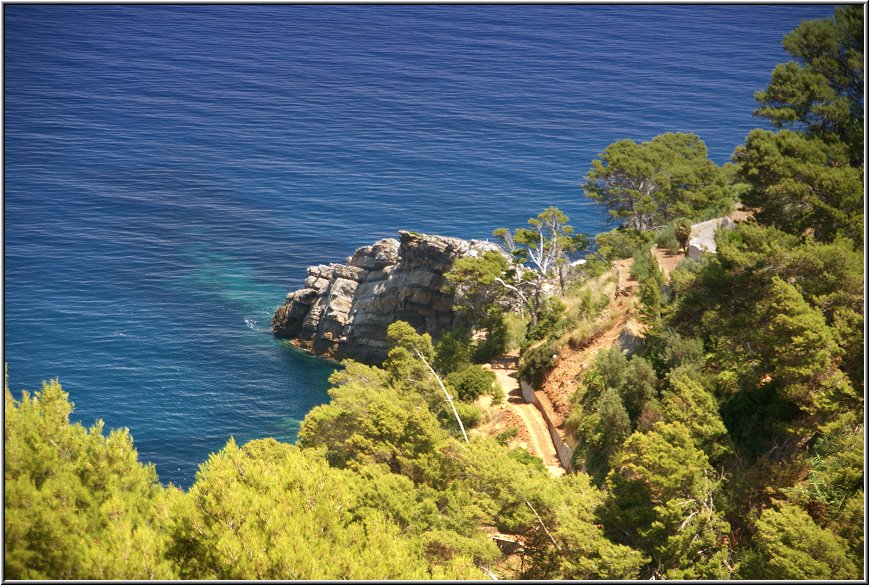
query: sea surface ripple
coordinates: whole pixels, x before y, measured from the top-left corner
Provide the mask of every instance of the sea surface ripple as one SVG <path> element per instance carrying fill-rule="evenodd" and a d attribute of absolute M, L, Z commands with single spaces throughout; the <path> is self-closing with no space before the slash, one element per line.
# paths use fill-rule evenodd
<path fill-rule="evenodd" d="M 617 5 L 379 5 L 5 5 L 4 348 L 10 390 L 39 389 L 40 381 L 58 377 L 76 405 L 74 417 L 88 426 L 101 417 L 108 428 L 129 427 L 142 460 L 155 463 L 161 480 L 188 487 L 199 465 L 234 436 L 239 443 L 266 435 L 292 442 L 304 413 L 328 399 L 326 378 L 333 365 L 292 349 L 270 335 L 270 315 L 287 293 L 303 284 L 306 265 L 342 260 L 358 247 L 406 229 L 464 237 L 489 238 L 493 227 L 520 225 L 548 205 L 561 206 L 578 230 L 593 233 L 607 229 L 605 211 L 584 199 L 579 183 L 596 154 L 617 139 L 647 140 L 667 130 L 697 132 L 718 164 L 726 162 L 750 129 L 763 124 L 752 116 L 753 92 L 764 87 L 775 64 L 786 59 L 780 39 L 802 20 L 832 15 L 831 5 Z"/>

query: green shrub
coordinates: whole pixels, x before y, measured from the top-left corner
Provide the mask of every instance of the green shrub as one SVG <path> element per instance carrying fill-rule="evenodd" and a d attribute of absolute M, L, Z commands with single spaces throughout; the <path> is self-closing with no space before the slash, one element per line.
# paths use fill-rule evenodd
<path fill-rule="evenodd" d="M 508 430 L 498 434 L 495 438 L 498 443 L 502 445 L 506 445 L 512 439 L 518 435 L 518 429 L 514 427 L 509 429 Z"/>
<path fill-rule="evenodd" d="M 598 277 L 604 274 L 611 266 L 610 262 L 601 254 L 590 254 L 585 257 L 586 262 L 580 267 L 580 271 L 584 277 L 589 279 Z"/>
<path fill-rule="evenodd" d="M 557 355 L 554 343 L 550 342 L 532 348 L 523 355 L 518 373 L 521 379 L 525 380 L 533 386 L 537 386 L 542 382 L 543 376 L 547 370 L 551 367 Z"/>
<path fill-rule="evenodd" d="M 446 378 L 446 383 L 453 388 L 457 392 L 459 400 L 467 402 L 471 402 L 483 394 L 495 395 L 494 389 L 495 375 L 491 370 L 485 369 L 477 365 L 467 365 L 463 369 L 450 373 Z"/>
<path fill-rule="evenodd" d="M 643 409 L 635 422 L 637 431 L 642 432 L 649 432 L 656 423 L 663 420 L 663 410 L 660 401 L 656 398 L 652 398 L 643 405 Z"/>
<path fill-rule="evenodd" d="M 633 356 L 629 361 L 625 373 L 625 382 L 619 390 L 625 407 L 632 422 L 636 421 L 641 414 L 646 403 L 657 395 L 658 380 L 650 361 L 638 356 Z"/>
<path fill-rule="evenodd" d="M 632 277 L 641 282 L 649 277 L 653 274 L 653 267 L 652 263 L 654 260 L 651 255 L 649 246 L 645 246 L 636 250 L 633 255 L 633 264 L 632 262 L 630 273 Z"/>
<path fill-rule="evenodd" d="M 455 403 L 456 409 L 466 429 L 474 428 L 480 423 L 482 412 L 476 405 L 459 402 Z"/>
<path fill-rule="evenodd" d="M 545 465 L 542 459 L 529 453 L 527 450 L 519 448 L 515 448 L 509 451 L 508 456 L 512 459 L 536 469 L 540 471 L 545 471 Z"/>
<path fill-rule="evenodd" d="M 670 329 L 667 329 L 658 333 L 648 336 L 644 349 L 644 352 L 660 375 L 681 366 L 690 367 L 696 370 L 701 370 L 705 364 L 705 357 L 703 343 L 700 338 L 685 337 Z"/>
<path fill-rule="evenodd" d="M 471 358 L 474 363 L 486 363 L 507 351 L 508 331 L 504 313 L 499 310 L 491 310 L 480 325 L 487 332 L 485 340 L 476 347 Z"/>
<path fill-rule="evenodd" d="M 493 385 L 492 400 L 492 404 L 498 405 L 503 403 L 506 397 L 505 391 L 500 384 L 496 381 Z"/>
<path fill-rule="evenodd" d="M 561 300 L 556 297 L 549 297 L 542 302 L 537 324 L 529 328 L 526 334 L 526 342 L 538 341 L 548 337 L 553 337 L 554 332 L 565 311 L 565 305 Z"/>
<path fill-rule="evenodd" d="M 528 319 L 521 315 L 516 313 L 504 313 L 503 319 L 506 330 L 506 336 L 505 351 L 508 351 L 519 348 L 525 340 Z"/>
<path fill-rule="evenodd" d="M 688 291 L 695 281 L 704 265 L 709 262 L 707 258 L 699 262 L 691 258 L 685 257 L 678 263 L 676 267 L 670 274 L 670 287 L 676 297 L 682 296 Z"/>
<path fill-rule="evenodd" d="M 627 373 L 629 365 L 628 359 L 618 347 L 611 347 L 598 352 L 595 358 L 594 367 L 594 371 L 598 374 L 602 386 L 617 389 L 623 388 L 627 380 Z"/>
<path fill-rule="evenodd" d="M 595 242 L 598 247 L 598 253 L 604 258 L 609 261 L 630 258 L 638 248 L 646 246 L 654 236 L 654 232 L 643 232 L 633 229 L 623 227 L 595 236 Z"/>
<path fill-rule="evenodd" d="M 458 414 L 466 431 L 479 425 L 482 415 L 482 411 L 473 404 L 459 401 L 454 401 L 453 403 Z M 456 420 L 454 411 L 447 404 L 436 416 L 441 426 L 453 435 L 461 439 L 461 431 Z"/>
<path fill-rule="evenodd" d="M 679 243 L 675 233 L 673 225 L 667 225 L 660 229 L 655 236 L 655 244 L 659 247 L 664 248 L 675 254 L 679 253 L 680 249 Z"/>
<path fill-rule="evenodd" d="M 435 349 L 436 353 L 433 366 L 440 372 L 446 374 L 456 371 L 471 363 L 471 359 L 477 346 L 470 338 L 469 330 L 464 327 L 456 327 L 442 335 Z"/>

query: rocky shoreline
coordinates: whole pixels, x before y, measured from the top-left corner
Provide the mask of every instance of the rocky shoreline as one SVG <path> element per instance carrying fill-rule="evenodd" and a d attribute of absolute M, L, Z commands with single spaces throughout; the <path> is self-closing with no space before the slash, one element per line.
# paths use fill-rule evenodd
<path fill-rule="evenodd" d="M 380 364 L 386 356 L 386 327 L 397 320 L 407 321 L 419 332 L 428 332 L 435 341 L 456 324 L 453 294 L 445 289 L 446 280 L 443 274 L 450 270 L 454 260 L 461 257 L 481 255 L 488 251 L 504 252 L 498 245 L 491 242 L 399 231 L 400 239 L 388 238 L 358 249 L 342 264 L 335 263 L 310 267 L 303 288 L 289 294 L 272 318 L 272 329 L 276 336 L 288 338 L 296 345 L 315 354 L 341 359 L 348 358 L 369 364 Z"/>

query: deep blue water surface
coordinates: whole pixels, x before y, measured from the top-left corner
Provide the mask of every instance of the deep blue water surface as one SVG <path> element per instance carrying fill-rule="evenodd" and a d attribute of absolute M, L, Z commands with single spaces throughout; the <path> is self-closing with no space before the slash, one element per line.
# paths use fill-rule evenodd
<path fill-rule="evenodd" d="M 606 229 L 604 211 L 584 199 L 579 184 L 595 155 L 616 139 L 647 140 L 664 131 L 693 131 L 704 139 L 715 162 L 724 163 L 752 126 L 753 92 L 765 86 L 774 65 L 786 59 L 780 38 L 802 20 L 832 15 L 833 6 L 280 6 L 63 6 L 5 5 L 5 249 L 4 346 L 11 390 L 38 389 L 41 380 L 58 377 L 76 405 L 75 420 L 130 427 L 142 460 L 155 463 L 162 481 L 190 486 L 197 467 L 233 435 L 240 442 L 268 435 L 292 442 L 300 421 L 312 406 L 325 401 L 329 364 L 291 349 L 270 335 L 270 315 L 290 290 L 300 287 L 308 264 L 342 260 L 357 247 L 406 229 L 466 237 L 487 237 L 496 226 L 518 226 L 550 204 L 561 207 L 579 230 L 594 233 Z"/>

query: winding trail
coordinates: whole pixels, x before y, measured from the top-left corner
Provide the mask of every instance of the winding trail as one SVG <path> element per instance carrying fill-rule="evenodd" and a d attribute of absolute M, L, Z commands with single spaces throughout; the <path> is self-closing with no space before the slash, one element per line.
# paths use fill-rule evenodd
<path fill-rule="evenodd" d="M 572 445 L 572 440 L 564 430 L 563 425 L 570 413 L 572 406 L 571 397 L 578 387 L 581 376 L 593 362 L 595 354 L 601 349 L 612 347 L 626 334 L 638 338 L 644 334 L 646 328 L 634 317 L 637 306 L 636 295 L 640 284 L 630 276 L 631 258 L 613 262 L 618 284 L 614 297 L 598 319 L 607 325 L 580 348 L 565 347 L 560 351 L 553 367 L 546 376 L 540 388 L 536 389 L 538 396 L 545 395 L 544 408 L 548 405 L 551 410 L 549 417 L 564 441 Z"/>
<path fill-rule="evenodd" d="M 497 381 L 505 391 L 506 397 L 505 408 L 516 415 L 521 422 L 526 433 L 522 433 L 526 449 L 532 454 L 541 458 L 551 474 L 555 476 L 565 475 L 566 471 L 559 461 L 548 427 L 541 413 L 535 405 L 525 402 L 522 396 L 518 380 L 516 376 L 515 357 L 489 365 L 496 376 Z"/>
<path fill-rule="evenodd" d="M 562 442 L 569 443 L 570 439 L 564 431 L 563 424 L 570 412 L 572 395 L 584 370 L 590 365 L 594 355 L 599 349 L 616 345 L 624 329 L 636 336 L 643 335 L 643 327 L 633 317 L 638 284 L 630 275 L 631 259 L 616 261 L 613 266 L 619 282 L 614 298 L 600 317 L 605 326 L 580 348 L 573 349 L 568 346 L 561 350 L 553 368 L 548 374 L 540 388 L 535 389 L 536 400 L 532 403 L 525 402 L 516 376 L 517 356 L 515 352 L 486 365 L 495 373 L 497 380 L 507 395 L 504 404 L 487 406 L 490 421 L 478 429 L 493 436 L 513 428 L 517 430 L 514 443 L 526 448 L 530 453 L 541 458 L 551 474 L 557 476 L 565 474 L 566 469 L 559 459 L 555 444 L 546 421 L 550 420 Z"/>
<path fill-rule="evenodd" d="M 670 275 L 678 263 L 685 258 L 685 255 L 681 253 L 675 254 L 666 249 L 656 247 L 652 249 L 652 253 L 663 273 L 665 282 L 669 282 L 670 278 Z"/>
<path fill-rule="evenodd" d="M 602 349 L 615 346 L 630 347 L 645 335 L 646 328 L 637 318 L 639 284 L 630 274 L 632 258 L 612 262 L 617 284 L 613 298 L 598 319 L 602 328 L 580 347 L 565 346 L 559 353 L 552 368 L 547 374 L 540 387 L 535 389 L 535 404 L 525 402 L 515 376 L 517 357 L 515 352 L 487 365 L 495 372 L 497 380 L 507 394 L 507 402 L 489 407 L 490 421 L 480 427 L 480 431 L 494 436 L 512 428 L 517 430 L 514 442 L 526 448 L 532 454 L 542 458 L 549 472 L 557 476 L 566 472 L 558 457 L 554 441 L 546 421 L 550 421 L 564 446 L 574 446 L 574 438 L 565 431 L 564 424 L 572 408 L 572 398 L 578 387 L 581 376 L 592 364 L 596 353 Z M 674 254 L 663 248 L 653 247 L 652 252 L 668 283 L 675 266 L 685 257 L 682 253 Z M 751 216 L 755 210 L 740 208 L 728 215 L 735 221 L 742 221 Z"/>

